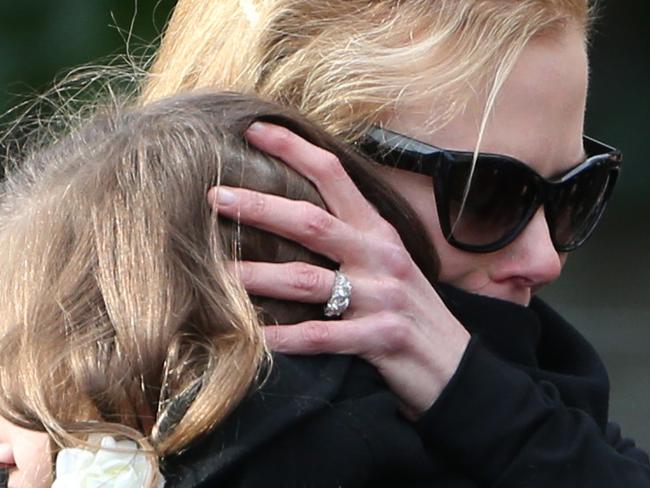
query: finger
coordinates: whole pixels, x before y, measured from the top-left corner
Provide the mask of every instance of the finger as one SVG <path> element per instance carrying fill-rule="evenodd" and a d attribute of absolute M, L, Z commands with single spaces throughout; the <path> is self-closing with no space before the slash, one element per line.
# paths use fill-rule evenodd
<path fill-rule="evenodd" d="M 360 228 L 369 228 L 382 219 L 361 193 L 349 176 L 338 159 L 335 155 L 309 142 L 283 127 L 261 122 L 255 122 L 246 133 L 247 140 L 264 152 L 281 159 L 291 167 L 309 179 L 315 185 L 330 211 L 339 218 Z"/>
<path fill-rule="evenodd" d="M 446 347 L 439 350 L 438 354 L 432 355 L 431 345 L 438 342 L 413 324 L 411 320 L 399 314 L 381 313 L 359 319 L 324 322 L 311 321 L 291 326 L 268 326 L 264 328 L 267 345 L 274 351 L 290 354 L 312 355 L 321 353 L 358 355 L 376 367 L 391 389 L 407 406 L 411 413 L 420 414 L 428 409 L 457 369 L 469 341 L 469 334 L 463 329 L 464 338 L 459 341 L 459 347 Z M 440 356 L 448 357 L 440 360 Z"/>
<path fill-rule="evenodd" d="M 309 321 L 294 325 L 274 325 L 265 326 L 264 331 L 267 344 L 273 351 L 289 354 L 297 354 L 312 355 L 325 353 L 338 354 L 350 354 L 364 356 L 367 351 L 372 350 L 378 347 L 377 340 L 371 333 L 369 324 L 362 319 L 353 320 L 325 321 Z"/>
<path fill-rule="evenodd" d="M 237 272 L 240 279 L 249 293 L 255 295 L 284 300 L 296 301 L 306 303 L 326 303 L 331 294 L 335 275 L 334 271 L 309 264 L 300 262 L 280 263 L 273 263 L 242 261 L 237 263 Z"/>
<path fill-rule="evenodd" d="M 334 271 L 302 262 L 276 263 L 240 261 L 232 265 L 236 267 L 236 273 L 248 292 L 254 295 L 305 303 L 326 303 L 332 295 L 335 276 Z M 381 311 L 403 312 L 412 306 L 411 298 L 401 282 L 397 280 L 385 279 L 378 280 L 364 275 L 349 274 L 345 272 L 346 277 L 351 281 L 352 287 L 351 302 L 345 314 L 348 318 Z"/>
<path fill-rule="evenodd" d="M 208 199 L 212 207 L 221 215 L 281 236 L 297 242 L 317 253 L 325 256 L 338 263 L 364 255 L 366 250 L 363 244 L 363 237 L 353 228 L 324 210 L 308 202 L 298 201 L 245 189 L 220 186 L 209 191 Z"/>
<path fill-rule="evenodd" d="M 392 313 L 379 313 L 358 318 L 333 321 L 308 321 L 293 325 L 270 325 L 263 327 L 267 344 L 273 351 L 291 354 L 304 354 L 309 355 L 325 353 L 359 355 L 377 366 L 388 357 L 398 355 L 418 342 L 416 328 L 401 315 Z"/>

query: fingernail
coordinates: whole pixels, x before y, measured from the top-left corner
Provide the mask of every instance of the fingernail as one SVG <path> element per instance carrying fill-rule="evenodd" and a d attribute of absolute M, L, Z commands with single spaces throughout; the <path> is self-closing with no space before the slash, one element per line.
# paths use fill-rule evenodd
<path fill-rule="evenodd" d="M 248 130 L 252 132 L 257 132 L 263 130 L 265 126 L 265 124 L 261 122 L 257 121 L 255 122 L 249 126 Z"/>
<path fill-rule="evenodd" d="M 221 187 L 216 190 L 216 201 L 219 205 L 228 206 L 233 204 L 236 202 L 237 198 L 234 192 Z"/>

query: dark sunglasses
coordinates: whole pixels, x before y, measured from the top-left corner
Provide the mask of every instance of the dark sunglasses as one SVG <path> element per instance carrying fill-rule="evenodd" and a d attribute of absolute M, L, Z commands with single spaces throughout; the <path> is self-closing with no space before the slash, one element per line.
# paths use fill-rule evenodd
<path fill-rule="evenodd" d="M 378 163 L 414 172 L 432 177 L 440 226 L 449 243 L 462 250 L 473 252 L 492 252 L 507 246 L 523 231 L 541 205 L 543 205 L 553 244 L 558 252 L 574 251 L 585 242 L 598 224 L 615 185 L 622 161 L 622 154 L 618 150 L 585 136 L 583 141 L 587 159 L 562 175 L 549 179 L 544 178 L 524 163 L 511 157 L 480 152 L 474 166 L 474 154 L 469 152 L 445 150 L 376 126 L 361 140 L 360 149 Z"/>

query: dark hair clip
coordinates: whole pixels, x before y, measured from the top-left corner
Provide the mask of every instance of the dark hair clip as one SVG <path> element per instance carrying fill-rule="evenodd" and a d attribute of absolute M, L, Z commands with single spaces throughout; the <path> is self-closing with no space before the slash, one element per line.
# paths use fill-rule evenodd
<path fill-rule="evenodd" d="M 166 402 L 167 404 L 159 415 L 156 423 L 152 431 L 152 438 L 159 441 L 167 435 L 181 420 L 198 395 L 203 385 L 203 376 L 193 382 L 179 394 Z"/>

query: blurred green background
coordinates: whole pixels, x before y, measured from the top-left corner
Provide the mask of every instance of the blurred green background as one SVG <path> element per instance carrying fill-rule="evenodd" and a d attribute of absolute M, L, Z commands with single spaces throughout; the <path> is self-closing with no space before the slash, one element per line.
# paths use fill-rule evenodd
<path fill-rule="evenodd" d="M 650 98 L 647 93 L 650 88 L 650 32 L 647 28 L 650 6 L 647 0 L 601 0 L 601 17 L 592 49 L 592 79 L 586 133 L 623 149 L 626 160 L 620 184 L 601 228 L 584 248 L 570 258 L 563 278 L 542 294 L 588 336 L 603 356 L 612 377 L 612 417 L 622 424 L 627 435 L 634 437 L 642 447 L 650 448 L 650 327 L 650 267 L 649 263 L 650 237 L 648 226 L 650 219 L 650 166 L 644 159 L 650 128 Z M 171 0 L 139 0 L 136 7 L 135 0 L 24 0 L 0 2 L 0 111 L 5 110 L 20 100 L 20 96 L 47 88 L 56 74 L 64 73 L 66 69 L 125 51 L 124 31 L 128 31 L 133 19 L 134 44 L 150 43 L 159 35 L 175 2 Z"/>

